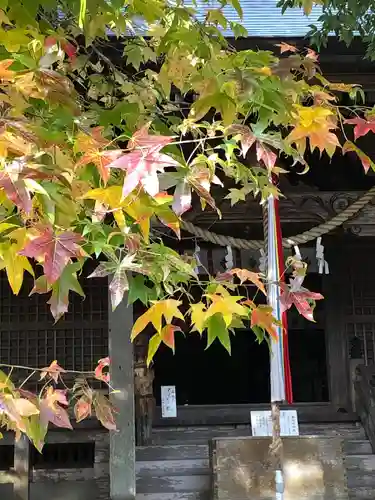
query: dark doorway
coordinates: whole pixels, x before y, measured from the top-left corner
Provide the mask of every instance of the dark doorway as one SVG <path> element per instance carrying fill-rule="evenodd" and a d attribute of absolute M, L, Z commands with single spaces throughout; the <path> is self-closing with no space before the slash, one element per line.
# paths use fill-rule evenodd
<path fill-rule="evenodd" d="M 217 340 L 205 351 L 206 341 L 205 335 L 202 340 L 198 334 L 192 334 L 186 337 L 181 336 L 177 339 L 175 356 L 168 348 L 161 347 L 155 358 L 155 393 L 157 404 L 160 404 L 160 386 L 165 385 L 176 385 L 177 404 L 184 405 L 235 404 L 265 402 L 269 401 L 269 353 L 267 344 L 258 344 L 252 331 L 240 330 L 232 339 L 232 352 L 231 357 Z"/>
<path fill-rule="evenodd" d="M 156 354 L 154 368 L 155 372 L 154 389 L 156 403 L 160 405 L 161 385 L 176 385 L 177 405 L 207 405 L 267 403 L 270 399 L 269 374 L 269 349 L 265 342 L 260 345 L 256 342 L 255 336 L 251 330 L 239 330 L 232 338 L 232 355 L 230 356 L 221 344 L 216 340 L 209 349 L 205 349 L 207 341 L 204 334 L 202 338 L 197 334 L 177 334 L 175 355 L 168 347 L 162 346 Z M 328 401 L 325 337 L 324 326 L 324 300 L 317 304 L 315 312 L 316 323 L 309 322 L 300 316 L 297 311 L 292 309 L 288 316 L 288 333 L 294 397 L 295 402 L 321 402 Z M 316 274 L 309 274 L 305 280 L 306 287 L 315 292 L 320 292 L 322 288 L 322 277 Z"/>

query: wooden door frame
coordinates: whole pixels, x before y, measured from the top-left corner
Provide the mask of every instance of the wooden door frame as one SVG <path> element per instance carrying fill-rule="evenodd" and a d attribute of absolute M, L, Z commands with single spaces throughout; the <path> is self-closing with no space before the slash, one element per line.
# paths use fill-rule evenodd
<path fill-rule="evenodd" d="M 338 253 L 337 248 L 338 243 L 336 239 L 336 245 L 332 242 L 326 249 L 326 258 L 329 263 L 330 269 L 330 274 L 323 276 L 323 291 L 325 306 L 325 329 L 326 347 L 327 373 L 329 393 L 329 399 L 331 404 L 348 411 L 351 407 L 350 396 L 350 381 L 349 356 L 346 331 L 345 318 L 345 296 L 342 277 L 345 272 L 345 253 L 342 248 Z"/>

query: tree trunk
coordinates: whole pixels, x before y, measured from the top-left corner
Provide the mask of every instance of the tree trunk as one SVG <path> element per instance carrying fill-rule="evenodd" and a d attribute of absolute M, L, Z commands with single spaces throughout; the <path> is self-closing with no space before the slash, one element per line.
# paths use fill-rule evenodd
<path fill-rule="evenodd" d="M 154 402 L 153 387 L 154 373 L 152 368 L 148 368 L 146 363 L 149 338 L 150 337 L 147 333 L 143 333 L 134 340 L 135 348 L 135 366 L 134 373 L 135 395 L 135 415 L 136 437 L 136 446 L 143 446 L 152 444 L 152 425 L 154 414 L 155 400 Z"/>

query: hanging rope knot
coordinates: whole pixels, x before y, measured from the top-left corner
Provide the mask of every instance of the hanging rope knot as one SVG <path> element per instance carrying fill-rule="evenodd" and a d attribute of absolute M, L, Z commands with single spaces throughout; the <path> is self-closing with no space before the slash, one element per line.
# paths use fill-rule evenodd
<path fill-rule="evenodd" d="M 318 237 L 326 234 L 341 226 L 355 216 L 368 204 L 372 201 L 375 196 L 375 186 L 340 213 L 336 215 L 330 220 L 323 223 L 311 229 L 291 238 L 285 238 L 282 240 L 284 248 L 290 248 L 295 245 L 307 243 L 314 240 Z M 236 248 L 245 250 L 252 249 L 259 249 L 264 247 L 264 241 L 254 240 L 247 240 L 239 238 L 229 237 L 215 233 L 197 226 L 187 221 L 182 221 L 182 227 L 192 234 L 203 240 L 208 241 L 217 245 L 224 246 L 230 244 L 232 248 Z"/>

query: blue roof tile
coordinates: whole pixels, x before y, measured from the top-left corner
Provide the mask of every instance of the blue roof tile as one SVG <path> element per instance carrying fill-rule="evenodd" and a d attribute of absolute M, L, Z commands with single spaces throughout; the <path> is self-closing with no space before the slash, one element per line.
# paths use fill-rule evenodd
<path fill-rule="evenodd" d="M 235 10 L 230 7 L 224 7 L 223 12 L 228 20 L 240 23 L 246 28 L 250 37 L 303 37 L 309 32 L 309 25 L 314 24 L 319 25 L 317 21 L 321 13 L 321 7 L 314 7 L 311 14 L 306 17 L 301 9 L 289 9 L 282 15 L 281 9 L 276 6 L 278 0 L 240 0 L 244 15 L 242 21 L 239 17 Z M 219 7 L 219 3 L 214 0 L 208 2 L 204 2 L 197 0 L 197 9 L 200 13 L 199 17 L 203 18 L 207 9 Z M 190 0 L 186 0 L 185 5 L 191 4 Z M 226 31 L 225 35 L 230 36 L 230 31 Z"/>

